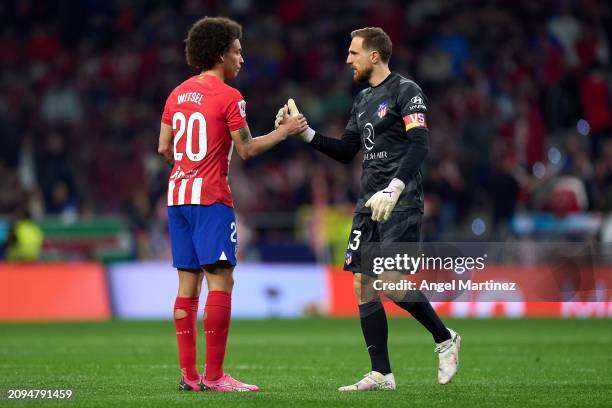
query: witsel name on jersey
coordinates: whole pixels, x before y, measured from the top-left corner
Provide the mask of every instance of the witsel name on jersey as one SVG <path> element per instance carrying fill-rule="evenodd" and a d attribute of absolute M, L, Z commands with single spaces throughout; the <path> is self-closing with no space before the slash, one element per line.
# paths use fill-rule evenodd
<path fill-rule="evenodd" d="M 183 93 L 178 95 L 177 99 L 177 103 L 180 104 L 186 102 L 192 102 L 201 105 L 201 101 L 203 97 L 203 94 L 196 92 L 186 92 L 188 93 Z"/>

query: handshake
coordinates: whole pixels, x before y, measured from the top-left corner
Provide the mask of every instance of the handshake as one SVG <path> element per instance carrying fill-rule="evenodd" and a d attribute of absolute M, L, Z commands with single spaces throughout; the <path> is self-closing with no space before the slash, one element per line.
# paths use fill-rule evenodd
<path fill-rule="evenodd" d="M 290 98 L 285 106 L 279 109 L 275 119 L 274 127 L 277 129 L 282 126 L 289 126 L 288 133 L 291 135 L 296 135 L 302 138 L 305 142 L 309 143 L 314 138 L 315 132 L 312 128 L 310 128 L 304 116 L 299 111 L 294 100 Z"/>

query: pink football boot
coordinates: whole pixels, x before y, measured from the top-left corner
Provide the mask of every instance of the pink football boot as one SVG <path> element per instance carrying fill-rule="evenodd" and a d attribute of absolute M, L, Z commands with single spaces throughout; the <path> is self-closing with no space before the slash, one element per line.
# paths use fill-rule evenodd
<path fill-rule="evenodd" d="M 256 391 L 259 389 L 256 385 L 246 384 L 239 381 L 235 379 L 225 372 L 218 380 L 212 381 L 207 381 L 202 375 L 202 383 L 207 390 L 218 392 L 243 392 Z"/>

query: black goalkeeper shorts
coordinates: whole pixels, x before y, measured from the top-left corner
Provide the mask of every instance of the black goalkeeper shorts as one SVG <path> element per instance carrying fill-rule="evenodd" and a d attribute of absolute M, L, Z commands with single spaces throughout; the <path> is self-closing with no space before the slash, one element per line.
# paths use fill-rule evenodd
<path fill-rule="evenodd" d="M 420 242 L 420 234 L 422 215 L 421 210 L 415 209 L 415 210 L 392 212 L 391 216 L 386 222 L 376 222 L 371 219 L 371 214 L 363 213 L 356 213 L 354 217 L 344 264 L 344 270 L 372 276 L 376 276 L 372 270 L 362 270 L 362 249 L 365 243 L 369 249 L 387 243 Z"/>

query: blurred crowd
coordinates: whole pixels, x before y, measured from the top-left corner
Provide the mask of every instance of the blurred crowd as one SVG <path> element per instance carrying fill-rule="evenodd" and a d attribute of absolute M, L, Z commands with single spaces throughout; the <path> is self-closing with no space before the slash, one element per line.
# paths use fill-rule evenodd
<path fill-rule="evenodd" d="M 169 170 L 156 155 L 160 117 L 167 94 L 194 71 L 184 63 L 183 40 L 191 24 L 204 15 L 228 15 L 243 24 L 244 68 L 231 85 L 241 90 L 247 102 L 247 118 L 254 136 L 271 131 L 276 111 L 290 96 L 296 99 L 314 129 L 340 138 L 354 97 L 364 84 L 354 84 L 345 63 L 351 30 L 365 26 L 382 26 L 394 43 L 391 69 L 416 80 L 429 98 L 430 156 L 424 168 L 427 222 L 425 232 L 430 239 L 450 239 L 478 213 L 495 238 L 505 238 L 509 222 L 517 211 L 548 212 L 560 217 L 581 212 L 607 212 L 612 210 L 612 111 L 610 79 L 611 9 L 605 1 L 445 1 L 441 0 L 397 1 L 362 0 L 346 1 L 301 0 L 283 1 L 228 0 L 142 1 L 48 1 L 18 0 L 0 5 L 0 122 L 2 145 L 0 152 L 0 214 L 14 214 L 25 207 L 32 217 L 60 216 L 70 220 L 110 213 L 128 214 L 135 231 L 147 231 L 154 222 L 165 223 L 165 192 Z M 253 233 L 266 234 L 266 214 L 293 214 L 301 205 L 336 206 L 350 212 L 357 196 L 361 162 L 357 159 L 347 167 L 314 152 L 298 140 L 288 140 L 260 158 L 245 163 L 235 156 L 231 163 L 230 182 L 240 217 Z"/>

